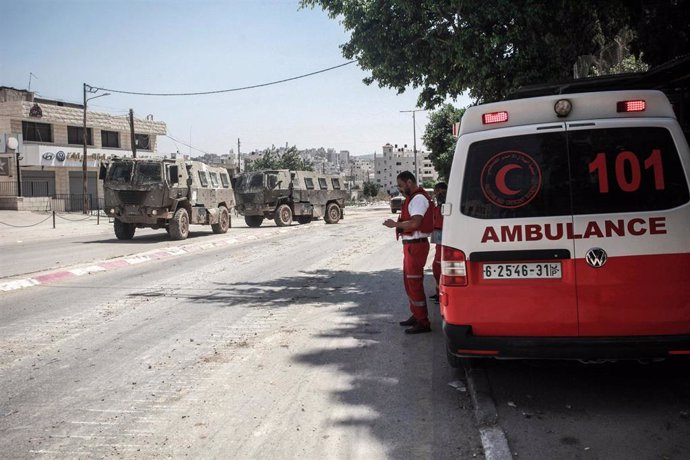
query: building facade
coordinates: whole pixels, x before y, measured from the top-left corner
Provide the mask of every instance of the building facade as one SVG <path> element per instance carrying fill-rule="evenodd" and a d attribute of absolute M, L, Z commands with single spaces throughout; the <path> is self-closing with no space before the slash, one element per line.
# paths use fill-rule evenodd
<path fill-rule="evenodd" d="M 0 196 L 53 197 L 83 194 L 83 124 L 84 110 L 82 105 L 37 98 L 31 92 L 0 86 L 0 135 L 5 141 L 0 148 Z M 114 157 L 132 157 L 132 151 L 129 117 L 96 112 L 87 112 L 86 120 L 87 148 L 87 177 L 88 193 L 94 209 L 103 192 L 96 175 L 100 162 Z M 154 121 L 150 115 L 146 120 L 134 119 L 137 158 L 156 157 L 157 136 L 166 134 L 166 126 L 164 122 Z M 7 139 L 17 139 L 17 149 L 9 149 Z M 17 169 L 20 173 L 18 182 Z"/>
<path fill-rule="evenodd" d="M 397 175 L 406 170 L 415 173 L 415 157 L 414 150 L 408 148 L 406 144 L 402 147 L 388 143 L 382 147 L 382 155 L 375 157 L 375 181 L 382 186 L 382 189 L 389 194 L 394 195 L 398 193 L 397 182 Z M 429 153 L 418 150 L 416 155 L 418 164 L 417 180 L 420 185 L 425 182 L 429 182 L 434 183 L 438 180 L 438 176 L 429 157 Z"/>

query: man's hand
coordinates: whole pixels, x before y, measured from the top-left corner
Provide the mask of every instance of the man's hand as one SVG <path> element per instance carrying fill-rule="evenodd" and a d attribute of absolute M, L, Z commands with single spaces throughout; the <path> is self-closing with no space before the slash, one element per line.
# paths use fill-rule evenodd
<path fill-rule="evenodd" d="M 395 228 L 396 226 L 396 221 L 395 221 L 391 219 L 387 219 L 387 220 L 383 222 L 383 225 L 389 228 Z"/>

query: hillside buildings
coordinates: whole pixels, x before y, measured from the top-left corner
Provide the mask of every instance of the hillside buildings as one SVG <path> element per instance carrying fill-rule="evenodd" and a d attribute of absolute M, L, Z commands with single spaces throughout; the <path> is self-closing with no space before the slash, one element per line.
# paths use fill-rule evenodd
<path fill-rule="evenodd" d="M 414 155 L 414 151 L 405 145 L 401 147 L 388 143 L 382 147 L 382 155 L 375 158 L 375 181 L 382 186 L 383 190 L 388 193 L 394 195 L 398 193 L 397 182 L 396 178 L 398 174 L 406 170 L 415 173 Z M 418 183 L 421 184 L 426 181 L 432 183 L 437 181 L 438 176 L 429 157 L 429 153 L 418 150 L 417 155 L 418 168 L 416 174 Z"/>

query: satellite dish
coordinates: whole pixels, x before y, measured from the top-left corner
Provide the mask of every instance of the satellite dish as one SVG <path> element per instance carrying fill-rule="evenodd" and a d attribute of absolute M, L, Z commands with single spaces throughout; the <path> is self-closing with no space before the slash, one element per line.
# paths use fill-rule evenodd
<path fill-rule="evenodd" d="M 18 142 L 17 138 L 13 137 L 9 137 L 7 140 L 7 146 L 9 149 L 16 150 L 18 146 Z"/>

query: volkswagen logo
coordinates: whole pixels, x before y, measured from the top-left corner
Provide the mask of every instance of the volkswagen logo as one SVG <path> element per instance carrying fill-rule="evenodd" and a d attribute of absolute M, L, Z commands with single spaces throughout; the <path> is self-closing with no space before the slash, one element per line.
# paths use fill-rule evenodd
<path fill-rule="evenodd" d="M 61 162 L 65 161 L 66 157 L 66 156 L 65 152 L 61 151 L 58 151 L 56 155 L 56 159 Z"/>
<path fill-rule="evenodd" d="M 588 250 L 585 257 L 586 262 L 591 266 L 595 268 L 599 268 L 603 266 L 606 262 L 608 257 L 606 251 L 601 248 L 593 248 Z"/>

